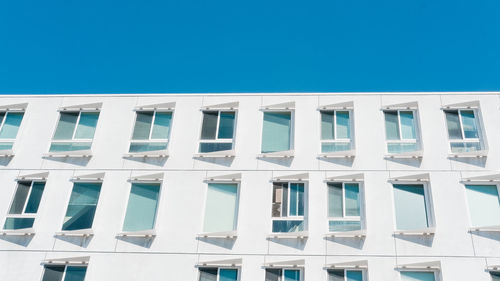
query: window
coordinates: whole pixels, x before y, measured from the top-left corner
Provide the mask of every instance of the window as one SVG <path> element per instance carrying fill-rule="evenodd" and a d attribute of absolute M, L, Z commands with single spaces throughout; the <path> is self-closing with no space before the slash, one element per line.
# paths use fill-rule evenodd
<path fill-rule="evenodd" d="M 24 113 L 20 112 L 0 112 L 0 150 L 11 150 L 13 146 L 15 140 L 20 126 L 24 115 Z"/>
<path fill-rule="evenodd" d="M 205 210 L 204 226 L 203 231 L 207 233 L 224 232 L 232 231 L 236 230 L 237 224 L 238 202 L 238 184 L 214 183 L 209 183 L 208 187 Z"/>
<path fill-rule="evenodd" d="M 472 227 L 491 226 L 495 226 L 500 225 L 500 207 L 498 185 L 466 185 L 466 192 L 471 220 Z"/>
<path fill-rule="evenodd" d="M 237 281 L 238 279 L 238 269 L 234 268 L 223 268 L 211 267 L 209 268 L 200 268 L 199 271 L 199 281 Z"/>
<path fill-rule="evenodd" d="M 89 229 L 92 228 L 95 213 L 100 193 L 101 183 L 93 183 L 75 182 L 73 188 L 63 224 L 62 230 L 65 231 Z"/>
<path fill-rule="evenodd" d="M 434 272 L 414 271 L 401 271 L 401 281 L 436 281 L 435 274 Z"/>
<path fill-rule="evenodd" d="M 203 119 L 200 143 L 199 148 L 199 153 L 207 153 L 211 152 L 233 150 L 233 145 L 236 111 L 203 111 Z"/>
<path fill-rule="evenodd" d="M 328 274 L 328 281 L 363 281 L 363 273 L 361 270 L 357 270 L 337 269 L 331 269 L 327 270 Z"/>
<path fill-rule="evenodd" d="M 49 150 L 50 152 L 73 151 L 90 150 L 99 116 L 99 112 L 74 111 L 75 112 L 61 112 L 59 121 Z"/>
<path fill-rule="evenodd" d="M 420 184 L 410 185 L 412 184 L 394 184 L 394 194 L 396 218 L 396 225 L 398 230 L 415 230 L 428 228 L 430 225 L 429 210 L 429 206 L 426 199 L 428 198 L 426 188 Z"/>
<path fill-rule="evenodd" d="M 154 229 L 161 184 L 159 183 L 132 183 L 123 227 L 123 231 L 141 231 Z"/>
<path fill-rule="evenodd" d="M 336 232 L 361 230 L 360 209 L 360 189 L 358 183 L 342 183 L 328 183 L 328 206 L 329 228 L 329 232 Z"/>
<path fill-rule="evenodd" d="M 352 150 L 351 127 L 350 112 L 348 111 L 327 110 L 329 111 L 321 111 L 321 152 L 326 153 Z"/>
<path fill-rule="evenodd" d="M 263 131 L 261 153 L 267 153 L 278 152 L 292 150 L 292 112 L 279 112 L 264 112 L 264 116 Z"/>
<path fill-rule="evenodd" d="M 297 269 L 287 269 L 271 268 L 267 268 L 266 270 L 265 281 L 300 281 L 301 279 L 301 270 Z"/>
<path fill-rule="evenodd" d="M 138 153 L 152 151 L 167 150 L 172 117 L 172 112 L 168 111 L 137 111 L 136 116 L 135 124 L 132 136 L 132 140 L 129 149 L 129 153 Z"/>
<path fill-rule="evenodd" d="M 11 230 L 24 229 L 33 227 L 34 222 L 45 186 L 45 182 L 25 181 L 18 181 L 17 188 L 4 225 L 4 230 Z"/>
<path fill-rule="evenodd" d="M 385 119 L 386 136 L 388 153 L 399 153 L 412 152 L 420 150 L 420 145 L 417 136 L 417 132 L 416 111 L 400 110 L 387 110 L 389 111 L 384 111 Z"/>
<path fill-rule="evenodd" d="M 47 265 L 46 264 L 42 281 L 84 281 L 87 269 L 87 266 L 79 266 L 51 265 Z"/>
<path fill-rule="evenodd" d="M 272 228 L 272 232 L 276 233 L 280 233 L 304 231 L 304 217 L 305 205 L 304 192 L 305 188 L 304 183 L 291 183 L 275 182 L 273 185 L 273 192 L 272 215 L 273 219 Z"/>
<path fill-rule="evenodd" d="M 498 272 L 490 271 L 490 274 L 492 278 L 492 281 L 500 281 L 500 272 Z"/>
<path fill-rule="evenodd" d="M 445 110 L 450 145 L 452 153 L 458 153 L 479 151 L 484 149 L 481 140 L 477 115 L 476 111 L 467 109 L 469 110 Z"/>

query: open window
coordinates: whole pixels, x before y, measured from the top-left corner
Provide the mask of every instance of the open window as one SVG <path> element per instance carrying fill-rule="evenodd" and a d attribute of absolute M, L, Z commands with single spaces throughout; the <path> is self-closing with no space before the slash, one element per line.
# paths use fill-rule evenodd
<path fill-rule="evenodd" d="M 353 150 L 353 141 L 351 136 L 352 118 L 351 119 L 352 111 L 346 110 L 320 110 L 321 118 L 321 154 L 327 154 L 341 152 L 345 152 Z"/>
<path fill-rule="evenodd" d="M 89 261 L 89 256 L 85 257 L 65 258 L 52 259 L 46 260 L 41 263 L 44 264 L 44 271 L 41 281 L 84 281 L 86 276 L 87 268 Z"/>
<path fill-rule="evenodd" d="M 4 233 L 8 233 L 11 234 L 20 232 L 29 233 L 29 234 L 33 233 L 33 227 L 41 200 L 45 186 L 45 178 L 47 174 L 43 173 L 44 176 L 34 179 L 18 179 L 16 191 L 8 212 L 5 222 L 3 226 Z"/>
<path fill-rule="evenodd" d="M 361 261 L 344 262 L 324 265 L 326 266 L 324 267 L 327 271 L 328 281 L 366 281 L 366 275 L 368 268 L 368 262 L 365 260 L 359 260 Z"/>
<path fill-rule="evenodd" d="M 272 210 L 272 233 L 289 233 L 294 235 L 306 232 L 307 230 L 306 223 L 307 211 L 306 186 L 307 174 L 302 174 L 298 175 L 294 175 L 274 178 L 273 183 Z"/>
<path fill-rule="evenodd" d="M 262 132 L 261 157 L 293 157 L 294 137 L 293 127 L 294 121 L 294 107 L 295 103 L 287 103 L 263 107 L 263 127 Z"/>
<path fill-rule="evenodd" d="M 360 183 L 356 182 L 327 182 L 328 194 L 328 233 L 361 231 L 363 229 L 361 215 L 361 194 Z"/>
<path fill-rule="evenodd" d="M 25 109 L 27 105 L 26 103 L 24 104 L 19 104 L 0 106 L 0 156 L 13 156 L 13 146 L 15 142 L 21 123 L 23 119 Z"/>
<path fill-rule="evenodd" d="M 52 139 L 51 145 L 49 149 L 49 156 L 54 156 L 59 154 L 77 156 L 91 156 L 91 148 L 95 132 L 99 117 L 100 110 L 102 103 L 60 108 L 60 115 L 58 123 Z"/>
<path fill-rule="evenodd" d="M 239 193 L 239 183 L 224 182 L 220 181 L 218 182 L 208 182 L 207 187 L 207 191 L 205 205 L 205 212 L 204 217 L 203 232 L 200 236 L 208 237 L 235 238 L 236 234 L 238 217 Z"/>
<path fill-rule="evenodd" d="M 443 108 L 445 114 L 451 153 L 455 156 L 485 156 L 487 152 L 485 138 L 483 134 L 480 119 L 479 102 L 471 102 L 469 103 L 459 104 L 447 106 Z"/>
<path fill-rule="evenodd" d="M 469 212 L 470 216 L 471 229 L 475 231 L 500 231 L 500 200 L 499 195 L 500 193 L 498 184 L 478 183 L 474 184 L 466 184 L 465 186 Z"/>
<path fill-rule="evenodd" d="M 145 175 L 131 178 L 130 181 L 131 185 L 126 212 L 123 224 L 121 236 L 132 236 L 151 237 L 155 235 L 155 229 L 157 213 L 163 176 L 163 172 L 159 174 Z"/>
<path fill-rule="evenodd" d="M 431 200 L 430 189 L 428 183 L 422 183 L 422 181 L 428 181 L 428 174 L 424 174 L 422 175 L 417 175 L 392 179 L 394 198 L 396 225 L 396 234 L 403 235 L 430 235 L 434 233 L 434 223 Z"/>
<path fill-rule="evenodd" d="M 397 105 L 383 107 L 387 148 L 387 153 L 391 156 L 401 156 L 405 155 L 410 156 L 421 157 L 422 146 L 419 133 L 418 115 L 417 104 L 416 103 L 412 103 Z"/>
<path fill-rule="evenodd" d="M 239 270 L 238 268 L 226 267 L 199 267 L 199 281 L 238 281 L 239 279 Z"/>
<path fill-rule="evenodd" d="M 202 108 L 203 117 L 201 133 L 198 151 L 200 157 L 221 156 L 227 155 L 232 156 L 234 149 L 234 143 L 236 128 L 236 122 L 238 102 L 209 106 Z M 228 152 L 225 154 L 220 154 L 223 152 Z"/>
<path fill-rule="evenodd" d="M 145 106 L 140 106 L 135 108 L 136 114 L 136 118 L 129 148 L 129 156 L 140 155 L 147 155 L 166 156 L 168 146 L 174 107 L 176 103 L 166 103 L 164 104 L 160 104 Z"/>

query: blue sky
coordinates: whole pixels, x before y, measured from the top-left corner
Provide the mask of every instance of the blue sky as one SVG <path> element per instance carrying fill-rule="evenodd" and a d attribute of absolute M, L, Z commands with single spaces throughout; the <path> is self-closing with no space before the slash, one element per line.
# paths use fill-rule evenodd
<path fill-rule="evenodd" d="M 335 0 L 315 1 L 275 0 L 271 1 L 187 0 L 172 1 L 166 0 L 79 1 L 73 0 L 0 0 L 0 94 L 184 92 L 333 92 L 366 91 L 447 91 L 500 90 L 500 1 L 428 0 Z"/>

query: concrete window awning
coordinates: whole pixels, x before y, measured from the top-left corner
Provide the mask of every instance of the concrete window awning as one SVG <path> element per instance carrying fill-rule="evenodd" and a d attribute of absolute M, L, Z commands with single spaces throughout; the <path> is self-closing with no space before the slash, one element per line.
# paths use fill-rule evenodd
<path fill-rule="evenodd" d="M 264 268 L 297 268 L 304 267 L 305 265 L 305 261 L 304 259 L 300 259 L 298 260 L 289 260 L 283 261 L 265 262 L 263 265 Z"/>
<path fill-rule="evenodd" d="M 297 231 L 299 232 L 277 233 L 272 233 L 267 236 L 267 239 L 307 239 L 309 235 L 308 232 L 309 231 Z"/>
<path fill-rule="evenodd" d="M 356 174 L 339 175 L 337 176 L 326 177 L 325 182 L 363 182 L 364 180 L 364 174 L 362 173 L 358 173 Z"/>
<path fill-rule="evenodd" d="M 31 236 L 35 235 L 35 230 L 32 228 L 22 228 L 24 229 L 8 230 L 0 230 L 0 235 L 7 236 Z"/>
<path fill-rule="evenodd" d="M 102 102 L 97 102 L 99 103 L 91 103 L 87 104 L 75 105 L 64 106 L 59 108 L 58 111 L 62 112 L 67 111 L 100 111 L 102 107 Z"/>
<path fill-rule="evenodd" d="M 452 104 L 444 105 L 440 108 L 443 110 L 460 109 L 476 109 L 480 107 L 480 102 L 477 100 L 473 101 L 472 101 L 457 103 Z"/>
<path fill-rule="evenodd" d="M 397 104 L 383 105 L 381 108 L 382 111 L 387 110 L 417 110 L 418 108 L 418 102 L 416 101 L 412 101 L 414 102 L 399 103 Z"/>
<path fill-rule="evenodd" d="M 19 175 L 16 179 L 16 181 L 44 181 L 48 178 L 49 172 L 40 172 L 42 173 L 27 174 L 23 175 Z"/>
<path fill-rule="evenodd" d="M 142 105 L 136 106 L 134 107 L 134 111 L 157 111 L 155 110 L 162 111 L 170 111 L 174 110 L 175 106 L 176 106 L 176 102 L 169 102 L 167 103 L 162 103 L 146 105 Z"/>
<path fill-rule="evenodd" d="M 81 229 L 83 230 L 78 230 L 62 231 L 56 232 L 55 236 L 59 236 L 76 237 L 81 237 L 85 238 L 93 236 L 94 234 L 92 229 Z"/>
<path fill-rule="evenodd" d="M 366 237 L 367 233 L 366 235 L 367 231 L 364 229 L 360 230 L 349 231 L 337 232 L 330 232 L 324 235 L 324 237 L 329 238 L 362 238 Z"/>
<path fill-rule="evenodd" d="M 401 270 L 417 270 L 430 271 L 434 271 L 441 270 L 441 265 L 440 261 L 430 261 L 428 262 L 424 262 L 405 264 L 400 264 L 396 266 L 396 269 Z"/>
<path fill-rule="evenodd" d="M 354 109 L 354 105 L 353 101 L 347 101 L 349 102 L 334 103 L 336 104 L 321 105 L 316 109 L 319 110 L 326 110 L 324 111 L 331 110 L 350 110 Z"/>
<path fill-rule="evenodd" d="M 289 102 L 288 102 L 270 105 L 263 106 L 262 105 L 260 109 L 264 111 L 287 111 L 294 110 L 295 108 L 295 102 L 293 101 Z"/>
<path fill-rule="evenodd" d="M 199 261 L 196 265 L 196 267 L 238 267 L 242 266 L 242 261 L 241 257 L 236 259 L 216 260 L 203 261 Z"/>
<path fill-rule="evenodd" d="M 71 178 L 71 181 L 76 182 L 102 182 L 105 175 L 105 173 L 103 172 L 101 173 L 97 173 L 80 175 L 76 175 Z"/>
<path fill-rule="evenodd" d="M 117 237 L 124 237 L 143 238 L 154 238 L 156 235 L 156 231 L 153 229 L 149 230 L 138 231 L 128 232 L 121 232 L 117 234 Z"/>
<path fill-rule="evenodd" d="M 500 174 L 492 174 L 490 175 L 486 175 L 471 177 L 463 178 L 461 179 L 461 183 L 465 184 L 482 183 L 480 184 L 489 183 L 499 183 L 500 181 Z"/>
<path fill-rule="evenodd" d="M 65 265 L 86 265 L 89 263 L 90 257 L 88 256 L 84 256 L 80 257 L 77 257 L 61 258 L 47 259 L 42 261 L 42 264 L 46 264 Z"/>
<path fill-rule="evenodd" d="M 216 111 L 223 110 L 237 110 L 239 106 L 239 102 L 228 102 L 230 103 L 226 103 L 210 105 L 203 106 L 202 105 L 201 110 L 205 111 L 212 110 Z"/>
<path fill-rule="evenodd" d="M 211 238 L 230 239 L 236 239 L 238 236 L 237 231 L 229 231 L 225 232 L 217 232 L 205 233 L 201 233 L 197 234 L 197 237 L 200 238 Z"/>
<path fill-rule="evenodd" d="M 354 158 L 356 155 L 355 150 L 347 150 L 345 151 L 340 151 L 334 152 L 322 153 L 318 154 L 318 158 Z"/>
<path fill-rule="evenodd" d="M 388 181 L 392 183 L 396 183 L 415 182 L 428 182 L 430 181 L 430 177 L 429 173 L 421 173 L 423 174 L 418 174 L 402 176 L 394 177 L 389 178 Z"/>
<path fill-rule="evenodd" d="M 366 260 L 359 260 L 357 261 L 343 262 L 335 263 L 325 264 L 324 269 L 367 269 L 368 267 L 368 261 Z"/>
<path fill-rule="evenodd" d="M 395 235 L 400 235 L 405 236 L 403 235 L 410 236 L 427 236 L 434 235 L 436 230 L 435 229 L 434 227 L 429 227 L 429 228 L 410 230 L 397 230 L 392 233 Z"/>
<path fill-rule="evenodd" d="M 297 174 L 285 175 L 277 176 L 273 177 L 271 181 L 274 182 L 304 182 L 309 180 L 309 174 L 307 173 L 299 173 L 301 174 Z"/>
<path fill-rule="evenodd" d="M 137 175 L 131 176 L 128 181 L 134 183 L 160 183 L 163 181 L 164 173 L 153 173 L 155 174 Z"/>
<path fill-rule="evenodd" d="M 24 112 L 26 109 L 28 105 L 28 103 L 18 103 L 18 104 L 0 105 L 0 112 Z"/>
<path fill-rule="evenodd" d="M 216 151 L 212 152 L 202 153 L 198 153 L 194 154 L 194 158 L 231 158 L 235 157 L 235 151 L 232 149 L 230 150 Z"/>
<path fill-rule="evenodd" d="M 123 156 L 126 158 L 165 158 L 169 156 L 169 151 L 167 150 L 152 150 L 154 151 L 149 151 L 133 153 L 128 153 Z"/>
<path fill-rule="evenodd" d="M 235 174 L 230 174 L 211 176 L 207 176 L 204 181 L 207 182 L 212 182 L 229 183 L 236 182 L 236 183 L 241 181 L 241 173 L 233 173 Z"/>

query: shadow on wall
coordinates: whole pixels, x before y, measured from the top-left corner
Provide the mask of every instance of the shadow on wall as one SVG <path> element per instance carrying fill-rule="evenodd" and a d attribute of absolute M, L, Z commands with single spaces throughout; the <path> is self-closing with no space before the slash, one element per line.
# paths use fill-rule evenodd
<path fill-rule="evenodd" d="M 197 237 L 197 240 L 217 246 L 227 249 L 231 250 L 233 248 L 236 241 L 235 239 L 227 238 L 223 238 L 205 237 Z"/>
<path fill-rule="evenodd" d="M 205 162 L 223 166 L 228 167 L 230 167 L 232 164 L 234 160 L 234 157 L 215 158 L 207 157 L 198 157 L 194 156 L 193 159 Z"/>
<path fill-rule="evenodd" d="M 308 238 L 299 239 L 295 238 L 268 238 L 269 243 L 273 242 L 281 245 L 297 249 L 298 250 L 304 250 Z"/>
<path fill-rule="evenodd" d="M 335 158 L 317 157 L 317 159 L 334 164 L 335 164 L 347 167 L 352 167 L 354 162 L 354 157 Z"/>
<path fill-rule="evenodd" d="M 364 237 L 360 238 L 354 237 L 325 237 L 325 240 L 333 242 L 347 246 L 352 248 L 361 250 L 363 247 L 365 242 L 365 238 Z"/>
<path fill-rule="evenodd" d="M 257 159 L 271 163 L 287 167 L 290 167 L 293 161 L 293 158 L 281 158 L 263 157 L 258 157 Z"/>
<path fill-rule="evenodd" d="M 392 234 L 395 238 L 403 240 L 424 246 L 428 247 L 432 247 L 433 242 L 434 238 L 434 235 L 410 235 Z"/>
<path fill-rule="evenodd" d="M 11 243 L 19 245 L 25 247 L 27 247 L 32 240 L 34 236 L 35 235 L 18 235 L 14 236 L 4 235 L 0 235 L 0 239 L 4 240 Z"/>
<path fill-rule="evenodd" d="M 83 248 L 87 248 L 90 243 L 91 239 L 92 241 L 93 236 L 69 236 L 55 235 L 54 237 L 57 239 L 79 246 Z"/>
<path fill-rule="evenodd" d="M 168 157 L 159 157 L 155 158 L 147 157 L 130 157 L 124 156 L 123 158 L 127 160 L 138 162 L 146 164 L 154 165 L 155 166 L 162 167 L 164 166 L 166 162 Z"/>
<path fill-rule="evenodd" d="M 87 166 L 90 160 L 90 157 L 70 157 L 72 156 L 66 157 L 55 157 L 43 156 L 42 158 L 46 160 L 49 160 L 59 162 L 76 165 L 79 166 Z"/>
<path fill-rule="evenodd" d="M 137 237 L 121 236 L 117 236 L 116 239 L 124 242 L 136 245 L 142 247 L 146 248 L 150 248 L 155 238 L 155 236 L 149 237 Z"/>
<path fill-rule="evenodd" d="M 487 158 L 486 157 L 476 158 L 463 158 L 451 157 L 447 157 L 451 160 L 452 160 L 463 163 L 480 167 L 484 168 L 486 166 L 486 162 Z"/>

